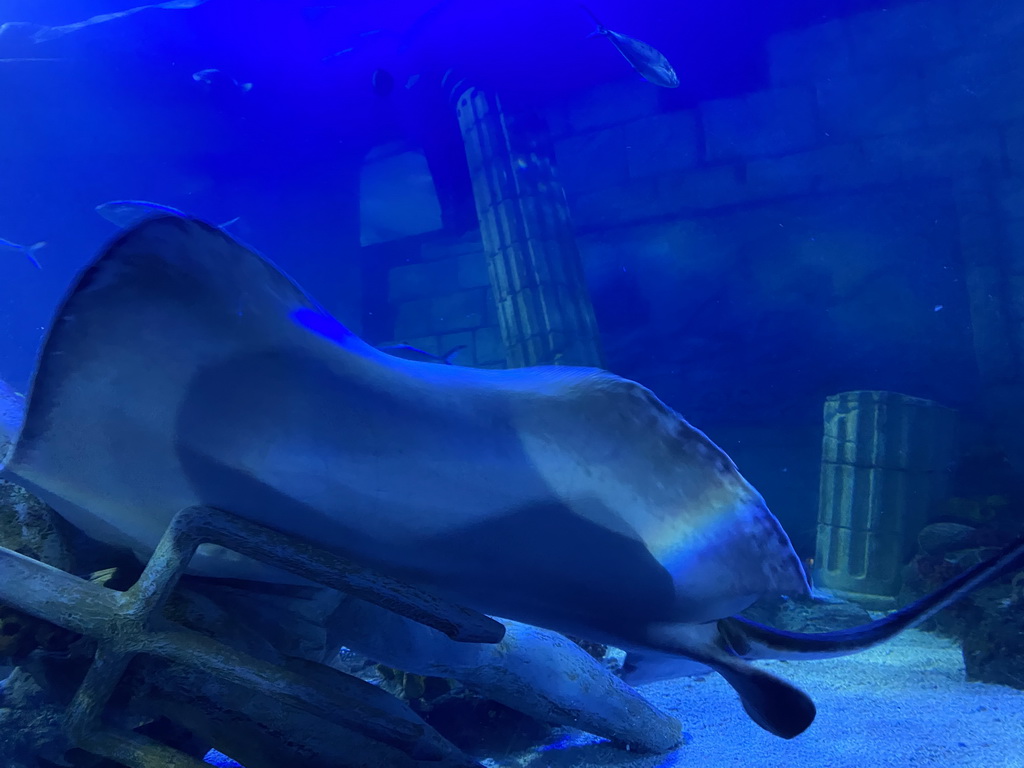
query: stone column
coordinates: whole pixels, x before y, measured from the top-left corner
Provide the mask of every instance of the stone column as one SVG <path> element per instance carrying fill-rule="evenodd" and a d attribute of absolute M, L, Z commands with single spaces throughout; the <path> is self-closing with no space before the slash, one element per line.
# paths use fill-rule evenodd
<path fill-rule="evenodd" d="M 814 582 L 848 598 L 880 608 L 891 607 L 900 588 L 902 567 L 916 549 L 916 537 L 935 507 L 946 495 L 948 472 L 956 447 L 956 412 L 934 402 L 890 392 L 854 391 L 827 397 L 824 409 L 824 435 Z"/>
<path fill-rule="evenodd" d="M 470 87 L 456 98 L 457 115 L 464 142 L 480 226 L 509 367 L 551 364 L 604 366 L 597 327 L 565 196 L 555 172 L 553 146 L 544 121 L 534 113 L 506 111 L 499 96 Z"/>

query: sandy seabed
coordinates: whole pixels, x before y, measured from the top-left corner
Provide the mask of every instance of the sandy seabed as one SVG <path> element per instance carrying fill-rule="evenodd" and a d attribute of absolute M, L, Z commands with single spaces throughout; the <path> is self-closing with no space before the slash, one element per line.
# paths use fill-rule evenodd
<path fill-rule="evenodd" d="M 748 720 L 731 688 L 717 675 L 655 684 L 640 689 L 651 701 L 680 718 L 690 742 L 669 755 L 638 756 L 604 743 L 589 743 L 568 737 L 556 747 L 524 756 L 493 756 L 485 764 L 507 768 L 594 768 L 614 765 L 623 768 L 888 768 L 936 766 L 947 768 L 1024 768 L 1024 690 L 966 681 L 960 646 L 934 635 L 912 630 L 877 648 L 844 658 L 801 662 L 766 662 L 764 666 L 805 689 L 817 703 L 817 721 L 803 734 L 789 742 L 770 735 Z"/>

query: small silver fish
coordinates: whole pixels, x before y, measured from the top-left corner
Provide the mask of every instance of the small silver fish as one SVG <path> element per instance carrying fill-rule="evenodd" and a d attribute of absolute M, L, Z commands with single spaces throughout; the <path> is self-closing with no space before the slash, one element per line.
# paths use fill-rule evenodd
<path fill-rule="evenodd" d="M 79 22 L 54 26 L 47 26 L 24 22 L 8 22 L 0 26 L 0 36 L 11 33 L 24 37 L 34 43 L 47 42 L 90 26 L 129 17 L 137 13 L 152 9 L 177 10 L 194 9 L 208 0 L 167 0 L 164 2 L 131 8 L 123 11 L 100 14 Z"/>
<path fill-rule="evenodd" d="M 41 265 L 35 255 L 37 251 L 46 245 L 46 242 L 41 241 L 29 246 L 17 244 L 0 238 L 0 253 L 5 253 L 22 255 L 31 261 L 36 268 L 42 269 Z"/>
<path fill-rule="evenodd" d="M 322 58 L 321 62 L 327 62 L 333 59 L 352 52 L 356 49 L 353 47 L 349 47 L 344 49 L 328 55 Z"/>
<path fill-rule="evenodd" d="M 55 58 L 31 57 L 23 57 L 19 58 L 0 58 L 0 63 L 11 63 L 34 62 L 58 62 L 63 61 L 63 59 Z"/>
<path fill-rule="evenodd" d="M 330 54 L 321 59 L 322 62 L 327 62 L 333 59 L 349 53 L 353 52 L 361 45 L 361 41 L 374 36 L 381 35 L 384 30 L 378 29 L 361 32 L 357 35 L 355 40 L 352 40 L 353 44 L 343 49 Z M 340 6 L 332 6 L 332 8 L 336 8 Z"/>
<path fill-rule="evenodd" d="M 435 355 L 413 346 L 406 344 L 380 346 L 378 349 L 394 356 L 413 361 L 439 363 L 447 365 L 454 365 L 453 361 L 456 355 L 468 346 L 459 344 L 441 355 Z"/>
<path fill-rule="evenodd" d="M 24 41 L 32 42 L 32 36 L 47 28 L 42 25 L 28 22 L 5 22 L 0 24 L 0 38 L 16 38 L 19 42 Z"/>
<path fill-rule="evenodd" d="M 208 68 L 193 73 L 192 77 L 194 81 L 201 83 L 208 87 L 214 87 L 220 81 L 231 84 L 244 92 L 249 92 L 253 87 L 253 83 L 249 82 L 243 83 L 239 83 L 236 79 L 216 68 Z"/>
<path fill-rule="evenodd" d="M 655 48 L 641 41 L 608 29 L 586 6 L 580 6 L 598 26 L 593 34 L 605 36 L 642 77 L 653 84 L 669 88 L 679 87 L 679 77 L 665 56 Z"/>
<path fill-rule="evenodd" d="M 103 203 L 95 207 L 96 212 L 104 218 L 121 228 L 129 228 L 151 218 L 162 215 L 171 215 L 189 219 L 189 215 L 179 209 L 151 202 L 131 200 L 118 200 Z M 236 217 L 218 225 L 222 230 L 239 221 L 240 217 Z"/>

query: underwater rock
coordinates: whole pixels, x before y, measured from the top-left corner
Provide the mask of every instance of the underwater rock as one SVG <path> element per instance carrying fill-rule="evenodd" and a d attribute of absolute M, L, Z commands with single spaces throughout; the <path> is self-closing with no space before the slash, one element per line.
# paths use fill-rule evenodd
<path fill-rule="evenodd" d="M 499 751 L 506 752 L 525 751 L 549 738 L 552 733 L 552 726 L 522 712 L 474 692 L 455 680 L 409 673 L 383 665 L 375 665 L 376 675 L 380 677 L 380 687 L 407 702 L 412 709 L 447 739 L 469 754 L 483 756 Z"/>
<path fill-rule="evenodd" d="M 20 612 L 4 604 L 0 604 L 0 660 L 16 663 L 28 656 L 33 650 L 40 649 L 49 652 L 64 652 L 79 636 L 69 631 Z"/>
<path fill-rule="evenodd" d="M 1008 597 L 986 601 L 980 616 L 967 630 L 963 642 L 963 656 L 968 680 L 1004 685 L 1024 690 L 1024 579 L 1020 573 L 1015 580 Z"/>
<path fill-rule="evenodd" d="M 383 685 L 385 681 L 385 674 L 382 666 L 374 662 L 363 655 L 345 647 L 342 647 L 336 657 L 330 662 L 330 666 L 345 673 L 377 685 Z"/>
<path fill-rule="evenodd" d="M 945 553 L 945 558 L 946 562 L 950 563 L 956 570 L 959 573 L 996 555 L 1000 551 L 998 547 L 986 546 L 975 546 L 969 548 Z"/>
<path fill-rule="evenodd" d="M 451 695 L 440 698 L 432 704 L 429 712 L 419 713 L 427 722 L 458 747 L 469 754 L 479 756 L 527 751 L 548 740 L 553 732 L 551 727 L 500 703 L 477 696 Z"/>
<path fill-rule="evenodd" d="M 65 751 L 71 747 L 64 732 L 66 717 L 65 711 L 74 689 L 73 680 L 60 674 L 59 666 L 50 659 L 34 657 L 27 663 L 15 669 L 0 686 L 0 745 L 0 764 L 8 768 L 39 768 L 45 759 L 56 765 L 66 765 L 61 759 Z M 91 766 L 88 762 L 83 764 L 83 768 Z"/>
<path fill-rule="evenodd" d="M 767 625 L 788 631 L 813 633 L 835 631 L 865 624 L 872 620 L 869 612 L 859 604 L 835 598 L 826 599 L 804 598 L 798 599 L 779 598 L 760 601 L 750 608 L 742 612 L 743 616 Z"/>
<path fill-rule="evenodd" d="M 981 530 L 998 526 L 1012 522 L 1015 507 L 1007 494 L 989 494 L 984 496 L 967 498 L 961 497 L 953 497 L 947 500 L 939 510 L 939 514 L 944 521 L 956 522 L 977 527 Z"/>
<path fill-rule="evenodd" d="M 942 520 L 925 526 L 918 534 L 918 552 L 903 568 L 901 589 L 897 601 L 900 607 L 906 606 L 936 589 L 952 578 L 992 556 L 1002 544 L 1022 534 L 1020 523 L 1007 514 L 1010 508 L 1008 496 L 990 494 L 973 498 L 955 497 L 948 499 L 941 507 Z M 984 657 L 982 634 L 994 617 L 1006 616 L 1011 590 L 1008 577 L 1001 582 L 983 587 L 941 611 L 921 624 L 921 629 L 959 640 L 964 644 L 966 659 L 968 635 L 974 635 L 971 652 Z"/>
<path fill-rule="evenodd" d="M 7 481 L 0 480 L 0 545 L 65 571 L 72 571 L 74 563 L 71 552 L 69 526 L 49 506 L 21 487 Z"/>
<path fill-rule="evenodd" d="M 25 410 L 25 398 L 0 378 L 0 463 L 2 463 L 7 449 L 16 437 L 23 419 Z"/>
<path fill-rule="evenodd" d="M 958 523 L 940 522 L 925 526 L 918 535 L 918 545 L 922 553 L 933 555 L 940 555 L 952 550 L 963 549 L 972 545 L 975 540 L 976 529 L 971 526 Z"/>
<path fill-rule="evenodd" d="M 609 650 L 608 645 L 574 637 L 569 638 L 589 654 L 599 661 L 605 661 Z"/>
<path fill-rule="evenodd" d="M 904 567 L 901 590 L 897 599 L 899 607 L 910 604 L 960 573 L 991 552 L 989 548 L 973 548 L 962 550 L 948 551 L 940 555 L 920 553 Z M 978 602 L 986 591 L 982 589 L 938 613 L 921 624 L 919 628 L 953 638 L 962 639 L 971 625 L 979 618 Z"/>
<path fill-rule="evenodd" d="M 830 602 L 803 600 L 788 600 L 782 605 L 777 617 L 777 627 L 787 631 L 813 633 L 835 631 L 865 624 L 872 620 L 869 612 L 858 604 L 850 602 Z"/>

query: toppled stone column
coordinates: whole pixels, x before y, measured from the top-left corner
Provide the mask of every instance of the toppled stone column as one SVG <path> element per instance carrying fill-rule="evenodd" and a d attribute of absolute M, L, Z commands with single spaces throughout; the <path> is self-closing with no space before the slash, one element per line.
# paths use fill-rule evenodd
<path fill-rule="evenodd" d="M 509 367 L 551 364 L 602 366 L 603 360 L 598 331 L 571 222 L 567 200 L 555 172 L 553 145 L 543 119 L 531 112 L 507 112 L 498 96 L 470 87 L 457 97 L 457 114 L 464 141 L 477 212 Z"/>
<path fill-rule="evenodd" d="M 900 586 L 901 568 L 916 549 L 916 537 L 937 502 L 945 497 L 949 466 L 955 455 L 956 412 L 931 401 L 890 392 L 854 391 L 828 397 L 824 409 L 824 431 L 815 573 L 815 584 L 834 590 L 845 597 L 881 608 L 892 607 Z"/>

